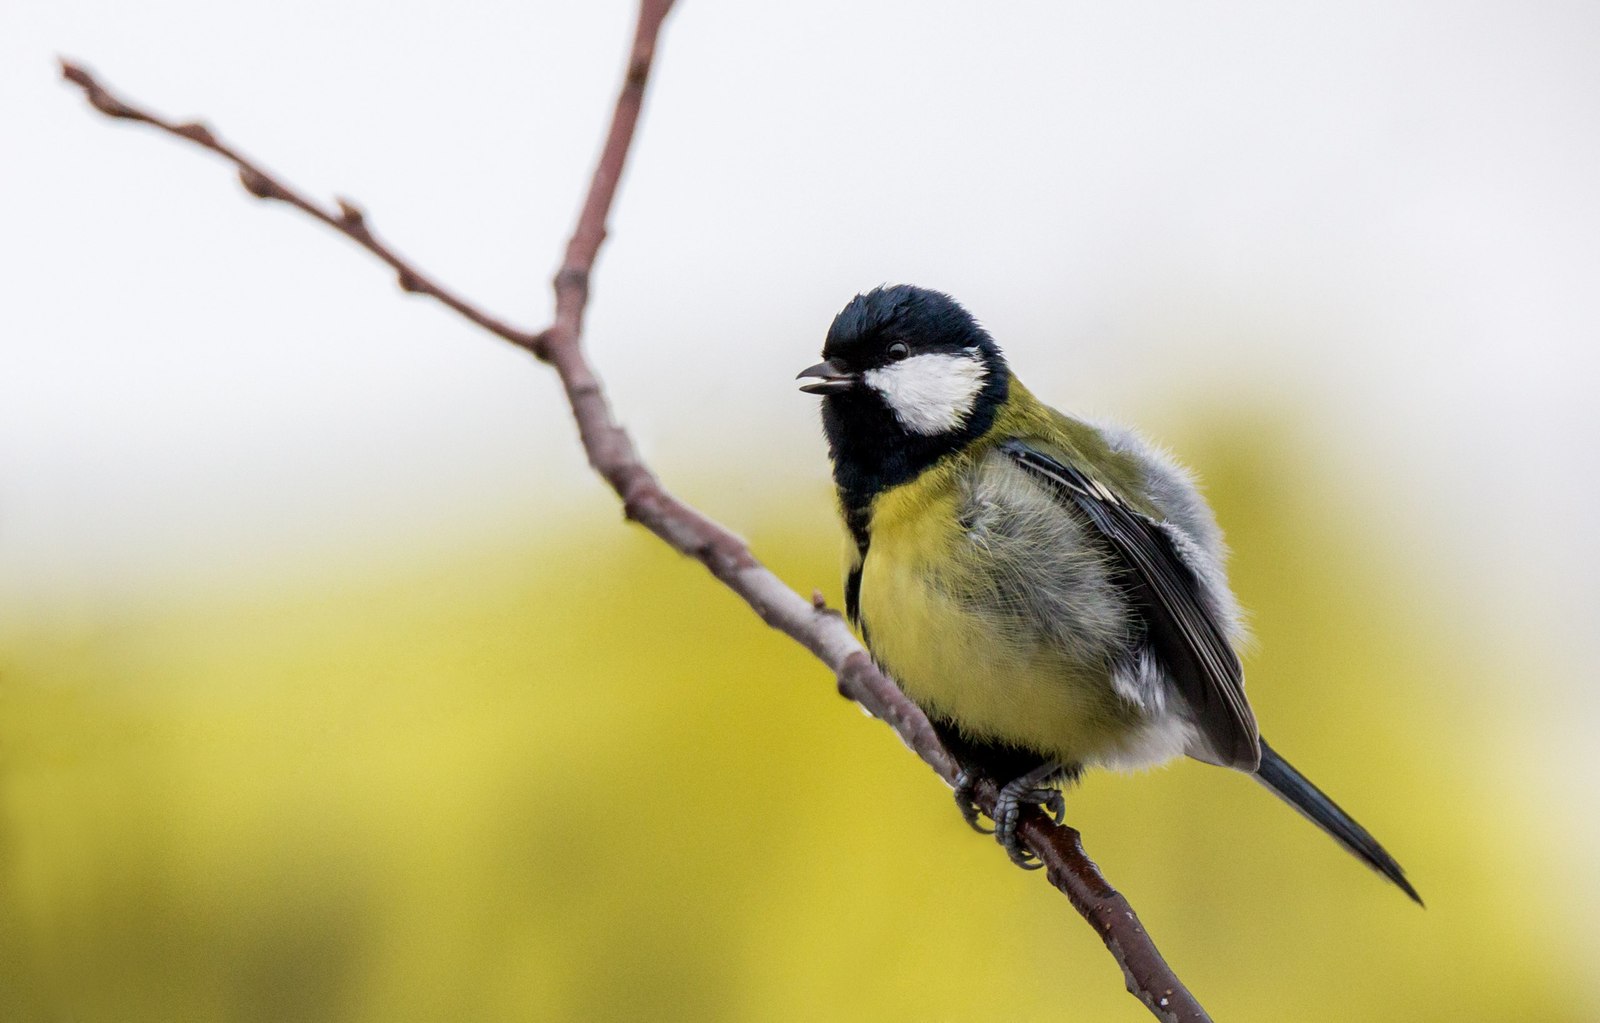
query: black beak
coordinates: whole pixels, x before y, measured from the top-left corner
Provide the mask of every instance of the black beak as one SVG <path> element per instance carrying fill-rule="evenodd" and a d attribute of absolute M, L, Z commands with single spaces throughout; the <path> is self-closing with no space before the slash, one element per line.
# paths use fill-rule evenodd
<path fill-rule="evenodd" d="M 850 390 L 855 387 L 859 380 L 859 375 L 848 372 L 835 360 L 828 360 L 808 368 L 799 373 L 796 379 L 806 380 L 810 379 L 815 381 L 801 384 L 800 391 L 813 394 L 835 394 Z"/>

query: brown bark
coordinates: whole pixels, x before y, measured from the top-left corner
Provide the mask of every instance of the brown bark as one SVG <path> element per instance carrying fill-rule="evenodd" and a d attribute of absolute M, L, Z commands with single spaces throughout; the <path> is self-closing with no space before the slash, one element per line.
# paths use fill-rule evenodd
<path fill-rule="evenodd" d="M 362 209 L 345 198 L 325 207 L 300 193 L 227 144 L 202 123 L 168 121 L 116 97 L 82 67 L 63 60 L 62 75 L 83 89 L 90 104 L 107 116 L 148 124 L 218 154 L 235 165 L 244 188 L 259 198 L 287 203 L 355 241 L 393 269 L 402 289 L 432 297 L 484 329 L 550 363 L 560 377 L 590 464 L 620 497 L 626 515 L 679 552 L 700 562 L 722 583 L 740 596 L 764 622 L 801 643 L 835 674 L 839 692 L 893 728 L 902 741 L 947 783 L 954 783 L 959 767 L 937 738 L 925 715 L 876 667 L 839 614 L 827 608 L 819 596 L 805 600 L 765 567 L 736 535 L 670 494 L 640 457 L 628 434 L 615 420 L 602 384 L 581 346 L 589 283 L 641 110 L 659 33 L 674 0 L 642 0 L 628 64 L 607 137 L 554 285 L 556 302 L 553 322 L 539 333 L 520 329 L 484 311 L 443 286 L 375 236 Z M 1168 966 L 1126 900 L 1106 880 L 1086 854 L 1076 829 L 1056 825 L 1035 807 L 1024 814 L 1019 830 L 1021 840 L 1042 862 L 1049 880 L 1096 930 L 1121 967 L 1129 990 L 1160 1020 L 1195 1023 L 1210 1019 Z M 975 793 L 981 809 L 992 812 L 998 789 L 986 782 Z"/>

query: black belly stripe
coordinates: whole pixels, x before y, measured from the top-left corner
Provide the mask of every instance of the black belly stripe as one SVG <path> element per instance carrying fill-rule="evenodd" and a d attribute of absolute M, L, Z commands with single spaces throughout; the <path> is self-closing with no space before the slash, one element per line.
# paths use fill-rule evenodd
<path fill-rule="evenodd" d="M 844 501 L 844 515 L 847 527 L 857 547 L 857 555 L 854 565 L 849 569 L 845 583 L 845 602 L 848 619 L 857 626 L 861 628 L 859 599 L 862 575 L 870 544 L 870 498 L 861 500 L 842 493 Z"/>
<path fill-rule="evenodd" d="M 859 604 L 860 588 L 864 565 L 865 549 L 861 550 L 862 560 L 849 570 L 845 585 L 845 601 L 847 616 L 852 623 L 860 627 L 860 611 Z"/>

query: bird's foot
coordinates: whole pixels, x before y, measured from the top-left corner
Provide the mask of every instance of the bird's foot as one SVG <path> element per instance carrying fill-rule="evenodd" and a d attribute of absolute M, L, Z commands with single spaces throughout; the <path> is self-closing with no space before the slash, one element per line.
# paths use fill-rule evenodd
<path fill-rule="evenodd" d="M 994 834 L 993 829 L 985 827 L 979 821 L 981 811 L 976 802 L 975 793 L 978 779 L 968 771 L 963 770 L 957 777 L 954 787 L 954 797 L 964 821 L 974 830 L 982 834 Z"/>
<path fill-rule="evenodd" d="M 1013 862 L 1024 869 L 1039 869 L 1042 865 L 1032 853 L 1021 844 L 1017 831 L 1024 806 L 1041 806 L 1058 825 L 1064 823 L 1065 810 L 1064 797 L 1060 789 L 1050 785 L 1063 774 L 1060 765 L 1052 763 L 1040 767 L 1008 783 L 1001 788 L 995 809 L 995 837 Z"/>

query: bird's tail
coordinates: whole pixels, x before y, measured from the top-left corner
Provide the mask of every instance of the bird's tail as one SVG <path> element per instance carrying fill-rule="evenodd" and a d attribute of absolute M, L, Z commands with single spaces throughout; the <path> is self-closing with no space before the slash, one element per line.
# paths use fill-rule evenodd
<path fill-rule="evenodd" d="M 1415 889 L 1407 880 L 1401 867 L 1371 835 L 1326 795 L 1267 745 L 1263 739 L 1260 766 L 1255 778 L 1332 837 L 1346 849 L 1392 882 L 1421 906 L 1422 900 Z"/>

